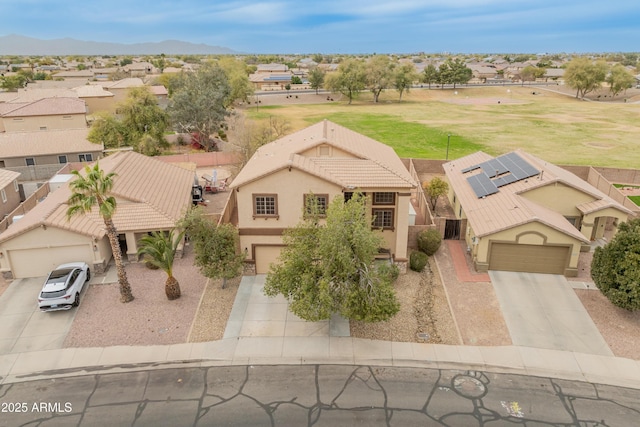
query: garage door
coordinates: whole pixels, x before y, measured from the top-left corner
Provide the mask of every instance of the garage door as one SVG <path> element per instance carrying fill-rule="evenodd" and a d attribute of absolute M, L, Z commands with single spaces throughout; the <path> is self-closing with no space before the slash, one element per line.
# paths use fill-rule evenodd
<path fill-rule="evenodd" d="M 553 246 L 497 243 L 492 243 L 491 248 L 489 266 L 489 270 L 517 271 L 522 272 L 556 274 L 564 274 L 570 254 L 570 247 L 564 246 Z"/>
<path fill-rule="evenodd" d="M 34 277 L 46 275 L 53 269 L 59 265 L 65 263 L 83 261 L 91 265 L 92 263 L 93 254 L 88 245 L 77 245 L 51 248 L 39 248 L 7 251 L 12 268 L 14 278 Z"/>
<path fill-rule="evenodd" d="M 270 264 L 278 262 L 278 257 L 283 246 L 255 246 L 255 256 L 256 274 L 265 274 L 269 272 Z"/>

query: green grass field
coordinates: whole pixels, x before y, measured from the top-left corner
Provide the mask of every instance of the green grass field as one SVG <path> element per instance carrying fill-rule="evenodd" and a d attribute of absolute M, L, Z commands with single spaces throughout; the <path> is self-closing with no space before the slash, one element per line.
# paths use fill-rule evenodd
<path fill-rule="evenodd" d="M 640 196 L 628 196 L 629 199 L 638 206 L 640 206 Z"/>
<path fill-rule="evenodd" d="M 451 90 L 438 90 L 414 89 L 399 102 L 397 92 L 389 90 L 382 95 L 378 104 L 372 104 L 370 94 L 364 93 L 352 105 L 339 101 L 317 104 L 292 104 L 273 106 L 261 106 L 258 111 L 249 107 L 246 111 L 250 118 L 264 120 L 271 116 L 282 117 L 289 121 L 293 132 L 326 118 L 391 146 L 402 157 L 445 159 L 446 154 L 447 134 L 451 134 L 449 160 L 480 150 L 496 155 L 520 148 L 553 163 L 635 168 L 640 166 L 640 153 L 638 136 L 640 132 L 640 105 L 632 103 L 607 103 L 579 101 L 574 98 L 536 88 L 536 96 L 529 87 L 511 87 L 508 92 L 504 87 L 488 87 Z"/>

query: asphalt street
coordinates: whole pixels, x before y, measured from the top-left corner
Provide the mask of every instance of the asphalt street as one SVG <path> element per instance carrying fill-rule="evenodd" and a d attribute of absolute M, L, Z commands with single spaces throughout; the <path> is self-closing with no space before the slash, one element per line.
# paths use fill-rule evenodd
<path fill-rule="evenodd" d="M 30 381 L 0 386 L 0 426 L 213 426 L 345 426 L 349 425 L 384 426 L 488 426 L 521 425 L 532 426 L 636 426 L 640 415 L 640 390 L 548 378 L 508 374 L 414 368 L 332 365 L 260 366 L 189 367 L 143 370 L 139 367 L 129 371 Z"/>

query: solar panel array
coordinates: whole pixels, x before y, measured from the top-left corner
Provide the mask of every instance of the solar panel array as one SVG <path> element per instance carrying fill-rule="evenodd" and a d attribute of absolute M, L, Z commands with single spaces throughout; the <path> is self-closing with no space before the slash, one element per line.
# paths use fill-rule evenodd
<path fill-rule="evenodd" d="M 537 175 L 540 172 L 516 153 L 509 153 L 490 160 L 461 170 L 462 174 L 479 169 L 483 169 L 480 173 L 467 178 L 468 183 L 472 187 L 478 199 L 498 192 L 500 187 Z"/>

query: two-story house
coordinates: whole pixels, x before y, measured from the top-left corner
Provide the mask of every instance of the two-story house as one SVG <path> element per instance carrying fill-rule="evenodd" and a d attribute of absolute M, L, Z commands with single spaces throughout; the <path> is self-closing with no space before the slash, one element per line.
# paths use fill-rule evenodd
<path fill-rule="evenodd" d="M 276 262 L 283 244 L 282 235 L 285 230 L 299 223 L 303 217 L 303 211 L 311 193 L 316 197 L 320 206 L 325 207 L 335 198 L 347 199 L 356 191 L 364 193 L 368 196 L 372 227 L 379 230 L 385 242 L 383 250 L 389 253 L 401 268 L 406 266 L 410 199 L 412 190 L 418 185 L 391 147 L 329 121 L 325 120 L 263 146 L 256 152 L 231 184 L 237 208 L 237 225 L 239 229 L 241 250 L 245 252 L 248 265 L 255 264 L 255 272 L 259 274 L 267 273 L 271 263 Z"/>

